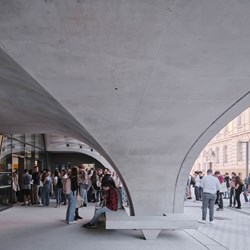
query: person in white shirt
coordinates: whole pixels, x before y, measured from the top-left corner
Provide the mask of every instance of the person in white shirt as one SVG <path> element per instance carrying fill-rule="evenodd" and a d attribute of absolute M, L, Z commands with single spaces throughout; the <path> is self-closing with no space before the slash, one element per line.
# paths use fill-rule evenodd
<path fill-rule="evenodd" d="M 198 221 L 201 223 L 206 223 L 207 208 L 209 208 L 209 220 L 212 225 L 214 222 L 214 206 L 217 194 L 217 190 L 218 192 L 220 189 L 220 183 L 217 177 L 215 177 L 212 175 L 213 173 L 211 169 L 208 169 L 207 172 L 207 176 L 203 177 L 201 182 L 201 186 L 203 189 L 202 209 L 202 220 Z"/>

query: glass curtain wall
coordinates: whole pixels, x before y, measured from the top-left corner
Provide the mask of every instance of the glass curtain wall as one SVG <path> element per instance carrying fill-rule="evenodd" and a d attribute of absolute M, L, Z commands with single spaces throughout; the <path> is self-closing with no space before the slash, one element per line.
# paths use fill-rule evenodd
<path fill-rule="evenodd" d="M 14 203 L 22 200 L 21 178 L 24 170 L 25 169 L 31 170 L 36 165 L 38 166 L 40 171 L 47 168 L 47 163 L 45 151 L 44 135 L 40 134 L 17 134 L 9 135 L 0 135 L 0 211 L 6 207 L 10 206 Z M 13 189 L 13 175 L 17 175 L 19 180 L 19 187 L 16 193 Z"/>

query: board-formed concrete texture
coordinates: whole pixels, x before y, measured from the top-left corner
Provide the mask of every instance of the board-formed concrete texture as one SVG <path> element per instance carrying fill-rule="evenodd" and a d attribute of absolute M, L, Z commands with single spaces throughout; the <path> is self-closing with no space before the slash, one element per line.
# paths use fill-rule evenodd
<path fill-rule="evenodd" d="M 171 212 L 177 213 L 183 211 L 184 190 L 188 175 L 197 156 L 210 139 L 232 119 L 249 107 L 250 73 L 249 61 L 250 49 L 250 2 L 246 0 L 223 0 L 219 1 L 191 0 L 71 0 L 8 0 L 0 2 L 0 118 L 0 131 L 4 133 L 33 132 L 43 132 L 47 134 L 61 134 L 86 143 L 102 155 L 121 175 L 131 197 L 133 212 L 137 215 L 160 215 Z"/>

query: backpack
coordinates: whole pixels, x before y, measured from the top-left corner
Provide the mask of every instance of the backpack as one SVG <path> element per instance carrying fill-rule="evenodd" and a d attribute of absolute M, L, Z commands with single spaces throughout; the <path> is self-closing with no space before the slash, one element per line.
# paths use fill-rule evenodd
<path fill-rule="evenodd" d="M 27 173 L 26 175 L 25 173 L 24 178 L 24 185 L 29 185 L 30 183 L 30 179 Z"/>

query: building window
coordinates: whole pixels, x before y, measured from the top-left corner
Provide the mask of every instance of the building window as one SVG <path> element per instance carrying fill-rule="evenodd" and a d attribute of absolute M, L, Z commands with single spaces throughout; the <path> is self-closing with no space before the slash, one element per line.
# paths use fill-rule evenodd
<path fill-rule="evenodd" d="M 209 162 L 209 169 L 213 170 L 213 163 L 211 162 Z"/>
<path fill-rule="evenodd" d="M 227 146 L 224 146 L 223 149 L 223 162 L 226 163 L 228 162 L 228 154 L 227 149 L 228 151 Z"/>
<path fill-rule="evenodd" d="M 216 163 L 217 163 L 221 162 L 219 160 L 219 147 L 217 147 L 215 151 Z"/>
<path fill-rule="evenodd" d="M 238 161 L 243 161 L 243 144 L 242 143 L 238 143 Z"/>

